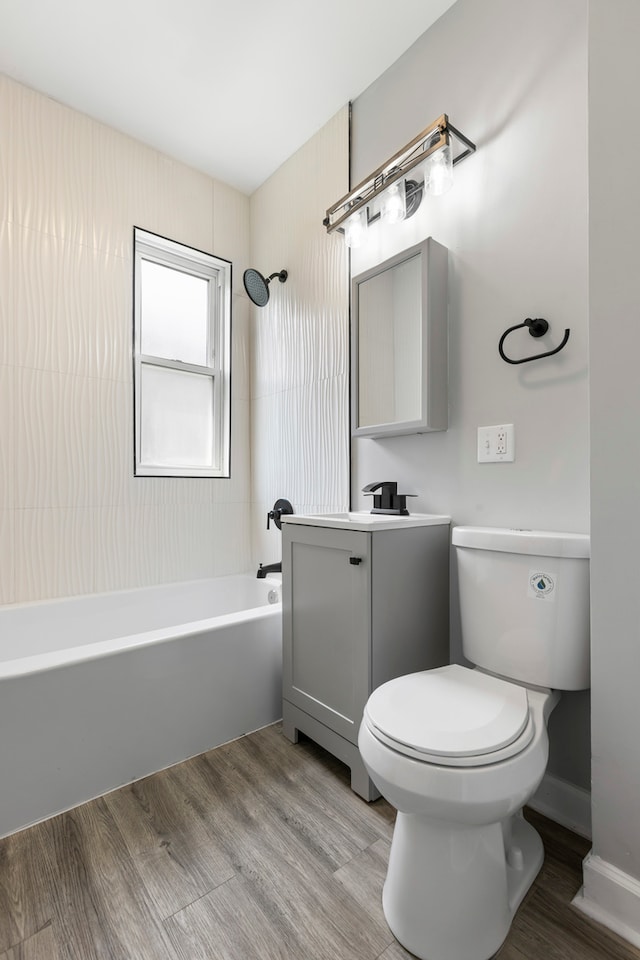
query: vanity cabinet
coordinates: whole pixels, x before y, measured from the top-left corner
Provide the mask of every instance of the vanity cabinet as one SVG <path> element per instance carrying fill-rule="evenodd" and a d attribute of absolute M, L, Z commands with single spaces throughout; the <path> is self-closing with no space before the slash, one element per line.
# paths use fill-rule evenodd
<path fill-rule="evenodd" d="M 373 689 L 396 676 L 442 665 L 449 662 L 449 518 L 431 516 L 397 517 L 347 514 L 283 517 L 283 727 L 285 735 L 295 743 L 301 731 L 351 767 L 351 784 L 354 791 L 369 801 L 379 796 L 368 776 L 357 747 L 358 732 L 365 704 Z"/>

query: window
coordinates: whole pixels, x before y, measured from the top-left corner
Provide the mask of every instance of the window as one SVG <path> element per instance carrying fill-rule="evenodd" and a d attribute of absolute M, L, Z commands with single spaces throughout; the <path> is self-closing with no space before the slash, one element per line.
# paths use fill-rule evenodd
<path fill-rule="evenodd" d="M 227 261 L 136 228 L 134 232 L 134 385 L 135 407 L 135 476 L 178 476 L 229 477 L 230 455 L 231 264 Z"/>

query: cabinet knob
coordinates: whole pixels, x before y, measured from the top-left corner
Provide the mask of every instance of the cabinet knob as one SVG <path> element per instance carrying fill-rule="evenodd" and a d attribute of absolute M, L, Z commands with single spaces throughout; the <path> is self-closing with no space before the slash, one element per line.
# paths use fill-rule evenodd
<path fill-rule="evenodd" d="M 361 557 L 351 556 L 349 559 L 349 563 L 353 565 L 358 565 L 362 562 L 362 558 Z"/>

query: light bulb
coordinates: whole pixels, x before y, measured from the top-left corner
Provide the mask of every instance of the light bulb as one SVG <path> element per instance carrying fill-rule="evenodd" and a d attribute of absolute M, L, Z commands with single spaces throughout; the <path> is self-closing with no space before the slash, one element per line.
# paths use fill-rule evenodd
<path fill-rule="evenodd" d="M 400 222 L 406 218 L 406 192 L 404 178 L 390 185 L 385 191 L 381 199 L 381 217 L 384 222 L 391 224 Z"/>
<path fill-rule="evenodd" d="M 446 145 L 432 155 L 426 162 L 425 177 L 425 185 L 428 192 L 435 196 L 441 195 L 447 192 L 453 186 L 453 172 L 452 153 L 450 145 Z"/>
<path fill-rule="evenodd" d="M 346 245 L 352 248 L 361 246 L 365 239 L 366 229 L 365 210 L 361 209 L 353 213 L 346 222 L 344 228 L 344 237 Z"/>

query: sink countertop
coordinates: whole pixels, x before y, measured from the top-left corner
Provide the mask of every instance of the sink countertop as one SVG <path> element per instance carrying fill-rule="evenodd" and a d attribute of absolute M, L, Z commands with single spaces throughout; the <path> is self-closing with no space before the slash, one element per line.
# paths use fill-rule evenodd
<path fill-rule="evenodd" d="M 367 511 L 356 512 L 334 513 L 306 515 L 302 514 L 282 515 L 282 523 L 291 523 L 310 526 L 318 526 L 365 531 L 370 531 L 374 529 L 398 529 L 410 527 L 451 524 L 450 516 L 416 513 L 405 516 L 386 514 L 372 514 Z"/>

